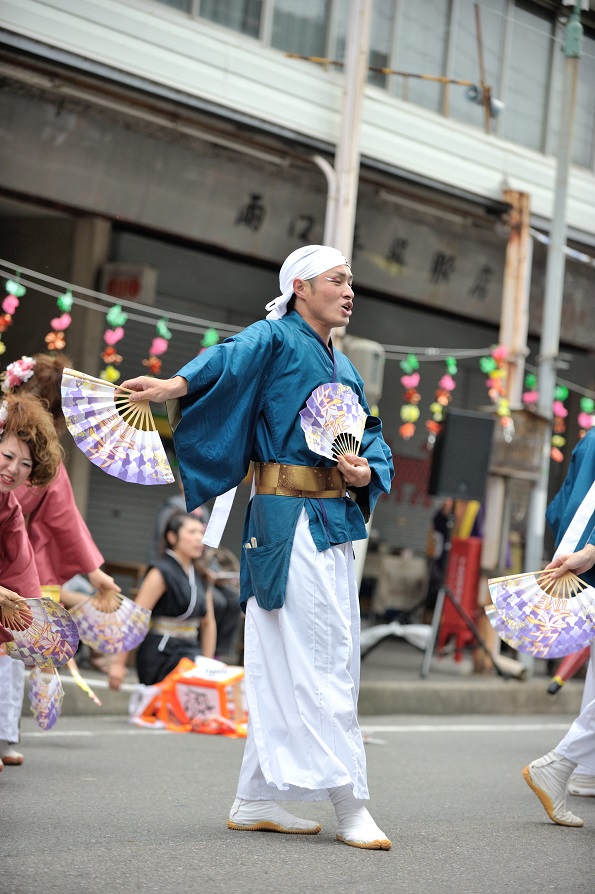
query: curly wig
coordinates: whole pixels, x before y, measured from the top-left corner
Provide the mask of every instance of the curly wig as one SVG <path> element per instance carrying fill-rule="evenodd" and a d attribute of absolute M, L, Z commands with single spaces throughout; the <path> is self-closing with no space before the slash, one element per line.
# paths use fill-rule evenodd
<path fill-rule="evenodd" d="M 0 435 L 0 441 L 12 434 L 29 447 L 32 461 L 32 470 L 29 479 L 29 484 L 45 487 L 57 476 L 63 453 L 51 416 L 44 408 L 41 401 L 29 394 L 9 394 L 4 398 L 3 403 L 6 413 L 6 419 Z"/>
<path fill-rule="evenodd" d="M 71 359 L 61 352 L 54 355 L 39 353 L 33 356 L 35 361 L 34 374 L 30 379 L 14 389 L 14 394 L 32 393 L 45 402 L 54 422 L 55 427 L 59 434 L 63 433 L 66 427 L 61 404 L 61 382 L 63 369 L 72 367 Z"/>

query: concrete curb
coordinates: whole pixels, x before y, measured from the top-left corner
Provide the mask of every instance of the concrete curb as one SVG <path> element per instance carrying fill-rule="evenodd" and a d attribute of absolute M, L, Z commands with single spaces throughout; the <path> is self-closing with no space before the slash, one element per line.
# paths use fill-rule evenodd
<path fill-rule="evenodd" d="M 466 676 L 457 678 L 439 679 L 430 677 L 424 680 L 420 678 L 396 680 L 364 680 L 361 685 L 359 703 L 360 716 L 405 715 L 502 715 L 526 714 L 553 715 L 558 714 L 579 715 L 584 681 L 571 679 L 556 696 L 547 694 L 548 679 L 540 678 L 523 681 L 512 680 L 504 681 L 496 677 Z M 86 680 L 102 702 L 101 708 L 76 685 L 67 673 L 61 674 L 65 692 L 61 716 L 128 715 L 128 702 L 135 687 L 134 683 L 124 684 L 121 690 L 114 692 L 109 689 L 105 675 L 94 672 L 83 671 Z M 30 716 L 29 700 L 25 697 L 22 715 Z"/>

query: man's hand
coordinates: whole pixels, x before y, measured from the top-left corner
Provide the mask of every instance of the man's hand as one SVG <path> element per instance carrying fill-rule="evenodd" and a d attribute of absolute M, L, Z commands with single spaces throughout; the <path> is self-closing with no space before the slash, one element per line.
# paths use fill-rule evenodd
<path fill-rule="evenodd" d="M 163 403 L 168 400 L 178 398 L 187 394 L 188 388 L 187 380 L 181 376 L 176 376 L 170 379 L 163 380 L 147 376 L 140 376 L 121 383 L 122 388 L 130 389 L 136 393 L 129 395 L 131 402 L 147 400 L 157 403 Z"/>
<path fill-rule="evenodd" d="M 556 558 L 546 566 L 546 570 L 555 569 L 550 577 L 557 578 L 569 571 L 580 574 L 592 568 L 595 563 L 595 546 L 588 544 L 579 551 L 569 554 L 561 555 Z"/>
<path fill-rule="evenodd" d="M 368 462 L 365 458 L 352 454 L 348 454 L 339 458 L 337 464 L 339 470 L 342 474 L 346 484 L 355 487 L 363 487 L 369 484 L 371 480 L 371 471 Z"/>

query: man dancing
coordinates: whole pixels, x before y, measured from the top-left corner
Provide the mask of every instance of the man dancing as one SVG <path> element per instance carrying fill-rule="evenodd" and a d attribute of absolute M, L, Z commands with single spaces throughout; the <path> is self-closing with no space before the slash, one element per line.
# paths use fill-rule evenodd
<path fill-rule="evenodd" d="M 539 798 L 551 820 L 559 825 L 582 827 L 585 822 L 566 808 L 566 794 L 595 795 L 595 645 L 592 644 L 580 714 L 573 723 L 568 732 L 554 750 L 529 764 L 523 770 L 524 779 Z M 574 449 L 569 470 L 561 489 L 547 509 L 546 518 L 556 537 L 556 556 L 547 567 L 555 570 L 553 577 L 558 577 L 569 571 L 579 575 L 591 586 L 595 586 L 595 574 L 592 570 L 595 560 L 595 430 L 590 430 Z M 592 633 L 595 639 L 595 623 Z"/>
<path fill-rule="evenodd" d="M 161 402 L 181 397 L 181 420 L 175 430 L 174 439 L 189 511 L 236 486 L 246 475 L 251 460 L 255 465 L 255 492 L 246 511 L 241 562 L 241 600 L 246 612 L 245 643 L 245 677 L 249 716 L 248 734 L 235 801 L 229 814 L 228 827 L 235 830 L 267 830 L 295 834 L 317 834 L 321 825 L 292 815 L 278 801 L 331 799 L 338 817 L 337 839 L 353 847 L 389 850 L 391 843 L 364 806 L 368 795 L 365 754 L 357 716 L 359 677 L 359 606 L 351 541 L 366 538 L 365 520 L 381 493 L 388 493 L 393 473 L 391 452 L 383 439 L 380 420 L 368 415 L 360 454 L 340 458 L 336 464 L 308 449 L 298 414 L 316 387 L 336 381 L 352 388 L 367 413 L 362 380 L 349 360 L 332 346 L 331 329 L 349 324 L 354 302 L 350 264 L 336 248 L 312 245 L 297 249 L 285 260 L 280 272 L 281 295 L 267 305 L 268 317 L 196 357 L 168 382 L 139 376 L 122 384 L 140 393 L 131 397 Z"/>

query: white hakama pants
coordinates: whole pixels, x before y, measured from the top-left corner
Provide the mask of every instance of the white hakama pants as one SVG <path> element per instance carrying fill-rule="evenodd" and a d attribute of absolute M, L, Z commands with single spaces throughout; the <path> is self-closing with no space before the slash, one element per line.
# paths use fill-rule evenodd
<path fill-rule="evenodd" d="M 296 530 L 291 557 L 284 605 L 281 609 L 269 612 L 259 608 L 254 597 L 248 599 L 245 629 L 245 684 L 249 715 L 248 733 L 236 797 L 247 800 L 327 800 L 329 788 L 350 785 L 356 798 L 368 799 L 365 752 L 357 717 L 360 660 L 359 603 L 351 542 L 318 552 L 311 536 L 306 512 L 302 511 Z"/>
<path fill-rule="evenodd" d="M 25 677 L 25 665 L 21 661 L 13 659 L 3 654 L 0 658 L 0 739 L 12 743 L 17 743 L 19 739 L 19 725 L 23 706 Z"/>
<path fill-rule="evenodd" d="M 587 670 L 585 685 L 580 714 L 573 723 L 570 729 L 559 745 L 554 750 L 578 765 L 575 772 L 582 775 L 595 775 L 595 644 L 592 644 L 590 661 Z"/>

